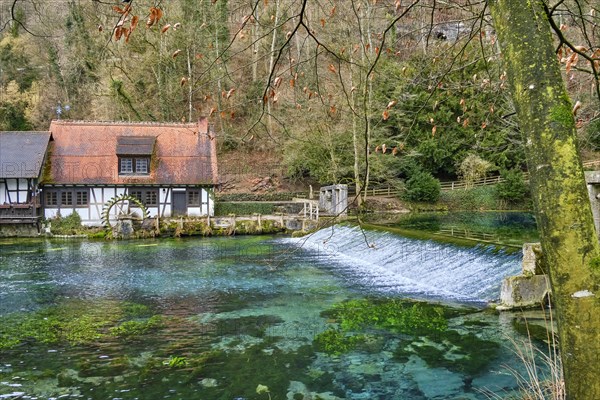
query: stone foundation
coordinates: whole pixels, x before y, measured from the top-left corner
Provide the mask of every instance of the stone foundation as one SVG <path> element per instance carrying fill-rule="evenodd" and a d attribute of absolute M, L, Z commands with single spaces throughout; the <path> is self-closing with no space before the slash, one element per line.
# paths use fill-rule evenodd
<path fill-rule="evenodd" d="M 36 237 L 40 235 L 37 225 L 33 224 L 2 224 L 0 227 L 0 237 Z"/>

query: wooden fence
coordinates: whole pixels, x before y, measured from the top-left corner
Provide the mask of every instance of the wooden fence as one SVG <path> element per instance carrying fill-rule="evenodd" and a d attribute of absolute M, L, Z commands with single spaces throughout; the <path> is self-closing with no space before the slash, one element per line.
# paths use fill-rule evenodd
<path fill-rule="evenodd" d="M 496 176 L 487 177 L 468 183 L 464 181 L 456 181 L 440 182 L 441 190 L 444 191 L 448 191 L 466 189 L 490 185 L 495 185 L 504 181 L 505 179 L 499 175 L 494 175 Z M 367 196 L 375 196 L 386 197 L 399 196 L 405 190 L 387 186 L 375 186 L 366 190 Z M 600 166 L 600 160 L 592 160 L 583 162 L 583 168 L 589 168 L 595 166 Z M 356 196 L 356 191 L 354 186 L 348 188 L 348 194 L 351 196 Z M 523 172 L 523 177 L 525 181 L 529 181 L 529 172 Z"/>
<path fill-rule="evenodd" d="M 498 242 L 499 238 L 497 235 L 479 231 L 475 231 L 468 229 L 464 228 L 452 227 L 441 229 L 435 234 L 455 237 L 487 242 Z"/>

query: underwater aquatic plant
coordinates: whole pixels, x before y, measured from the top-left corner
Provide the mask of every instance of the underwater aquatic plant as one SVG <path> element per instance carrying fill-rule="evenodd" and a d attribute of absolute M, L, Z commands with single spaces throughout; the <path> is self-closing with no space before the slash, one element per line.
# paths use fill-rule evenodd
<path fill-rule="evenodd" d="M 271 400 L 270 390 L 269 390 L 268 386 L 260 384 L 259 384 L 256 389 L 256 393 L 259 394 L 266 393 L 268 396 L 269 400 Z"/>
<path fill-rule="evenodd" d="M 171 356 L 168 360 L 163 362 L 164 365 L 167 365 L 172 368 L 182 368 L 188 365 L 188 362 L 186 357 L 175 356 Z"/>

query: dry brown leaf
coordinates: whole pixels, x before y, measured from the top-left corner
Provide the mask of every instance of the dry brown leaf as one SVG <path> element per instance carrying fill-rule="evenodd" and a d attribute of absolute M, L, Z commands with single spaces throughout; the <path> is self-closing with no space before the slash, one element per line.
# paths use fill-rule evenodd
<path fill-rule="evenodd" d="M 295 79 L 293 78 L 292 77 L 289 81 L 290 87 L 293 88 L 295 87 Z"/>
<path fill-rule="evenodd" d="M 334 65 L 333 64 L 329 64 L 328 68 L 330 72 L 335 73 L 337 73 L 337 71 Z"/>
<path fill-rule="evenodd" d="M 397 101 L 395 100 L 393 100 L 389 102 L 386 108 L 389 109 L 397 104 Z"/>
<path fill-rule="evenodd" d="M 180 81 L 180 85 L 183 86 L 187 83 L 188 79 L 189 78 L 183 77 L 182 77 Z"/>
<path fill-rule="evenodd" d="M 330 12 L 330 17 L 333 17 L 335 15 L 336 11 L 336 6 L 333 6 Z"/>
<path fill-rule="evenodd" d="M 132 18 L 130 26 L 131 31 L 132 30 L 134 30 L 138 24 L 139 20 L 139 17 L 136 15 L 135 14 Z"/>
<path fill-rule="evenodd" d="M 437 129 L 438 128 L 434 125 L 432 128 L 432 137 L 435 136 Z"/>
<path fill-rule="evenodd" d="M 129 41 L 132 30 L 133 29 L 124 28 L 125 32 L 124 31 L 125 38 L 125 42 L 128 43 Z"/>
<path fill-rule="evenodd" d="M 103 26 L 102 25 L 98 25 L 98 31 L 101 32 L 103 31 Z"/>
<path fill-rule="evenodd" d="M 282 77 L 276 77 L 274 80 L 274 87 L 278 88 L 280 85 L 282 81 Z"/>
<path fill-rule="evenodd" d="M 180 49 L 176 50 L 172 55 L 172 58 L 176 58 L 181 52 L 181 50 Z"/>
<path fill-rule="evenodd" d="M 569 57 L 566 62 L 565 69 L 568 74 L 571 71 L 572 67 L 576 66 L 578 61 L 578 57 L 579 57 L 577 53 L 572 53 Z"/>
<path fill-rule="evenodd" d="M 124 32 L 123 33 L 124 29 L 120 26 L 115 28 L 115 34 L 114 32 L 115 38 L 115 40 L 118 41 L 120 40 Z"/>
<path fill-rule="evenodd" d="M 167 24 L 163 26 L 161 30 L 161 34 L 163 34 L 168 31 L 171 27 L 171 24 Z"/>
<path fill-rule="evenodd" d="M 462 125 L 464 129 L 465 128 L 469 125 L 469 118 L 467 118 L 463 121 Z"/>
<path fill-rule="evenodd" d="M 382 117 L 384 121 L 388 120 L 389 116 L 389 114 L 388 110 L 384 110 L 382 114 Z"/>
<path fill-rule="evenodd" d="M 151 7 L 150 10 L 150 14 L 146 23 L 147 27 L 148 28 L 152 27 L 155 24 L 162 18 L 163 13 L 161 9 L 157 7 Z"/>
<path fill-rule="evenodd" d="M 156 22 L 157 22 L 162 18 L 163 14 L 163 12 L 161 8 L 155 7 L 154 10 L 155 10 L 156 18 Z"/>
<path fill-rule="evenodd" d="M 227 92 L 225 97 L 227 98 L 225 99 L 228 99 L 235 93 L 236 89 L 234 88 L 230 88 Z"/>
<path fill-rule="evenodd" d="M 320 21 L 322 27 L 324 27 L 326 23 L 326 20 L 322 18 Z"/>

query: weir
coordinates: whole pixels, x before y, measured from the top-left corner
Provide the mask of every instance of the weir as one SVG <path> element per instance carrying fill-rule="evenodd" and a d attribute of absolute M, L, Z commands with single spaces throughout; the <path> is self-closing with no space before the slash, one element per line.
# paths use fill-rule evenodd
<path fill-rule="evenodd" d="M 521 255 L 498 251 L 488 246 L 463 247 L 431 240 L 421 240 L 406 238 L 389 232 L 368 230 L 349 226 L 336 226 L 329 228 L 325 228 L 306 237 L 292 240 L 307 251 L 318 252 L 322 254 L 324 262 L 338 273 L 350 280 L 359 282 L 366 287 L 382 293 L 397 293 L 411 296 L 463 302 L 474 302 L 485 303 L 497 300 L 500 296 L 500 286 L 504 277 L 518 273 L 521 269 Z"/>

